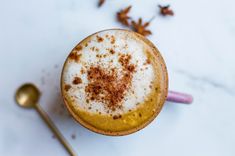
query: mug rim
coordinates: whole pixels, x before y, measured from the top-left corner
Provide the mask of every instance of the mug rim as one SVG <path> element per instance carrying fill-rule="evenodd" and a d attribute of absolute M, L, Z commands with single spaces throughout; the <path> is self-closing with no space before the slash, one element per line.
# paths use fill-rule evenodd
<path fill-rule="evenodd" d="M 111 28 L 113 29 L 106 29 L 99 31 L 96 32 L 86 37 L 77 44 L 74 47 L 67 56 L 63 64 L 60 77 L 60 88 L 63 101 L 66 108 L 73 118 L 77 122 L 84 127 L 89 130 L 96 133 L 109 136 L 122 136 L 131 134 L 136 132 L 144 128 L 152 122 L 158 115 L 162 109 L 163 106 L 166 100 L 168 91 L 168 74 L 166 64 L 160 52 L 154 44 L 149 40 L 143 36 L 133 31 L 129 30 L 116 28 Z M 101 32 L 107 31 L 111 31 L 109 30 L 117 30 L 124 31 L 128 32 L 133 33 L 142 40 L 146 43 L 153 49 L 154 49 L 154 55 L 156 55 L 158 59 L 159 61 L 160 59 L 160 64 L 162 68 L 162 71 L 164 79 L 164 85 L 163 89 L 161 93 L 162 94 L 160 104 L 160 108 L 145 122 L 137 126 L 137 127 L 126 130 L 120 131 L 112 131 L 102 130 L 95 127 L 91 125 L 83 120 L 74 112 L 65 99 L 65 97 L 63 87 L 63 76 L 65 65 L 67 64 L 68 58 L 70 54 L 74 49 L 76 47 L 81 43 L 92 36 Z"/>

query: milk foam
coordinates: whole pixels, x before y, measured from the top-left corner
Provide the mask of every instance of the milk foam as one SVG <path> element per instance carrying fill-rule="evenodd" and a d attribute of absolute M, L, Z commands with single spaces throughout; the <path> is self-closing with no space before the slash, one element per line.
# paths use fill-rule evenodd
<path fill-rule="evenodd" d="M 80 55 L 79 61 L 72 60 L 68 58 L 65 64 L 62 76 L 62 83 L 65 85 L 69 85 L 72 87 L 68 90 L 63 93 L 73 101 L 72 105 L 77 109 L 86 111 L 91 113 L 112 114 L 122 114 L 135 109 L 140 106 L 141 103 L 145 102 L 145 98 L 150 94 L 151 90 L 151 84 L 156 78 L 153 65 L 150 63 L 146 63 L 147 57 L 146 48 L 150 48 L 146 44 L 132 33 L 127 32 L 122 30 L 107 30 L 95 34 L 91 36 L 78 45 L 83 48 L 76 48 L 72 51 Z M 107 70 L 116 67 L 121 74 L 122 65 L 118 61 L 120 54 L 127 54 L 131 55 L 130 63 L 135 64 L 135 73 L 134 71 L 130 88 L 125 91 L 124 98 L 121 104 L 123 109 L 117 109 L 113 111 L 108 110 L 108 109 L 104 103 L 95 100 L 87 102 L 87 94 L 85 89 L 89 82 L 87 75 L 87 71 L 89 67 L 94 66 L 99 66 Z M 73 83 L 74 77 L 81 77 L 82 83 L 74 85 Z M 106 55 L 106 57 L 97 57 L 97 53 L 99 55 Z M 113 49 L 114 53 L 112 54 L 110 53 L 110 49 Z M 81 70 L 86 72 L 81 72 Z"/>

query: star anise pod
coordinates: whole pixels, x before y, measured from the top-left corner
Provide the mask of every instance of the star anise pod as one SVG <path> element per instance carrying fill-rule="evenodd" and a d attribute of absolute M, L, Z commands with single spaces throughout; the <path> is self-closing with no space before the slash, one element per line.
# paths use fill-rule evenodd
<path fill-rule="evenodd" d="M 171 8 L 170 10 L 170 5 L 164 6 L 159 5 L 157 6 L 161 9 L 160 10 L 161 15 L 165 16 L 168 15 L 173 16 L 174 14 L 173 10 Z"/>
<path fill-rule="evenodd" d="M 138 22 L 132 21 L 132 27 L 134 31 L 144 36 L 148 36 L 149 35 L 153 33 L 151 31 L 146 29 L 149 25 L 150 23 L 149 22 L 143 23 L 142 22 L 142 18 L 140 18 L 139 17 Z"/>
<path fill-rule="evenodd" d="M 98 5 L 98 7 L 100 7 L 104 4 L 105 0 L 99 0 Z"/>
<path fill-rule="evenodd" d="M 131 6 L 128 6 L 128 7 L 124 9 L 119 11 L 117 14 L 117 20 L 121 23 L 126 26 L 129 26 L 129 21 L 127 21 L 131 18 L 128 16 L 128 14 L 131 8 Z"/>

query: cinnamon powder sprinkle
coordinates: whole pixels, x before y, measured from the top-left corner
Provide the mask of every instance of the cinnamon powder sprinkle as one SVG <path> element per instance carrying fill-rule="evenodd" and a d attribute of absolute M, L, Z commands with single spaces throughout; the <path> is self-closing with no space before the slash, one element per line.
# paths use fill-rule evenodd
<path fill-rule="evenodd" d="M 94 46 L 90 48 L 92 51 L 95 51 L 95 47 Z"/>
<path fill-rule="evenodd" d="M 135 65 L 131 64 L 129 64 L 130 59 L 130 55 L 121 55 L 119 59 L 120 62 L 123 68 L 122 69 L 121 76 L 118 76 L 118 71 L 116 68 L 108 69 L 103 68 L 99 66 L 91 66 L 88 70 L 88 78 L 89 84 L 85 87 L 85 91 L 89 100 L 94 101 L 94 100 L 105 104 L 105 107 L 109 109 L 110 110 L 114 111 L 117 109 L 121 109 L 123 105 L 121 105 L 127 90 L 130 89 L 132 80 L 133 74 L 135 71 Z"/>
<path fill-rule="evenodd" d="M 102 42 L 104 39 L 101 37 L 97 35 L 96 37 L 98 42 Z"/>
<path fill-rule="evenodd" d="M 71 87 L 71 85 L 67 84 L 64 86 L 65 91 L 69 91 L 69 90 Z"/>
<path fill-rule="evenodd" d="M 120 55 L 119 59 L 119 63 L 120 62 L 122 66 L 127 66 L 125 65 L 129 64 L 131 57 L 131 55 L 125 54 L 118 54 Z"/>
<path fill-rule="evenodd" d="M 99 58 L 104 58 L 108 56 L 105 54 L 96 54 L 96 57 Z"/>
<path fill-rule="evenodd" d="M 83 49 L 83 47 L 79 45 L 80 46 L 76 46 L 74 49 L 75 51 L 79 51 Z"/>
<path fill-rule="evenodd" d="M 77 62 L 79 62 L 80 58 L 82 55 L 83 54 L 78 54 L 75 52 L 71 52 L 68 58 Z"/>
<path fill-rule="evenodd" d="M 82 83 L 82 79 L 79 77 L 75 77 L 73 81 L 73 84 L 77 85 L 78 84 Z"/>
<path fill-rule="evenodd" d="M 116 52 L 112 49 L 111 49 L 108 51 L 112 54 L 114 54 Z"/>
<path fill-rule="evenodd" d="M 80 72 L 82 73 L 80 74 L 85 74 L 85 70 L 82 68 Z"/>
<path fill-rule="evenodd" d="M 147 58 L 146 61 L 147 64 L 150 64 L 151 63 L 150 59 Z"/>
<path fill-rule="evenodd" d="M 99 52 L 99 49 L 97 48 L 94 49 L 96 50 L 94 51 Z"/>
<path fill-rule="evenodd" d="M 111 44 L 114 44 L 115 42 L 115 38 L 112 34 L 111 39 Z"/>
<path fill-rule="evenodd" d="M 118 119 L 122 117 L 121 115 L 114 115 L 113 118 L 114 120 Z"/>

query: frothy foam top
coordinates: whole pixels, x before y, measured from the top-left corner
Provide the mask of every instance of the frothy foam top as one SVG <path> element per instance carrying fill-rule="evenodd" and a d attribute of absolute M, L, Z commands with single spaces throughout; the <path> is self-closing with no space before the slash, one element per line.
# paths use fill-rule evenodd
<path fill-rule="evenodd" d="M 118 30 L 108 30 L 106 31 L 99 32 L 87 38 L 76 46 L 68 57 L 66 61 L 62 75 L 62 85 L 65 96 L 73 102 L 69 103 L 76 109 L 83 110 L 91 113 L 107 115 L 122 114 L 135 109 L 145 102 L 146 98 L 151 92 L 153 83 L 156 78 L 154 71 L 154 67 L 148 57 L 148 51 L 151 50 L 149 46 L 140 39 L 133 33 L 127 33 L 126 31 Z"/>

